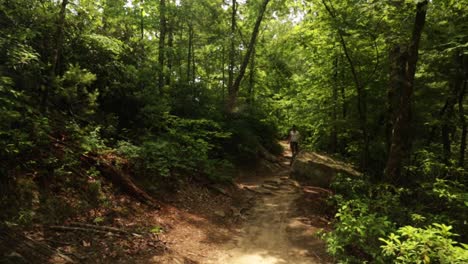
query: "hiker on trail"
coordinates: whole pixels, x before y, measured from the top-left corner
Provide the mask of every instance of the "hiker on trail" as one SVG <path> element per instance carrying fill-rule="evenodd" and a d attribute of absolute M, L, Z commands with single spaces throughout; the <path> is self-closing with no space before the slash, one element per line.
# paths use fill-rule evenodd
<path fill-rule="evenodd" d="M 297 130 L 295 125 L 294 124 L 289 132 L 288 138 L 288 142 L 290 145 L 290 147 L 292 154 L 293 159 L 297 154 L 299 150 L 299 148 L 298 143 L 300 138 L 300 134 Z"/>

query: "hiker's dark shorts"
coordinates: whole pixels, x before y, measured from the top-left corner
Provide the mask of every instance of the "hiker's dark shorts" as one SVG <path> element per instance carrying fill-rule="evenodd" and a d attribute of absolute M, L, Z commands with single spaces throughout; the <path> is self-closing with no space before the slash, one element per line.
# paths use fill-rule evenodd
<path fill-rule="evenodd" d="M 298 142 L 290 142 L 290 147 L 293 154 L 297 153 L 299 150 L 298 146 Z"/>

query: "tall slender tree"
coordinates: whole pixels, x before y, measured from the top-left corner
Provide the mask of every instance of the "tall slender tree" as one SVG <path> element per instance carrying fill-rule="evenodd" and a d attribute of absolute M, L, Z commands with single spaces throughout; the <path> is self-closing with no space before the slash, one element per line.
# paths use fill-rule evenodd
<path fill-rule="evenodd" d="M 399 77 L 404 80 L 401 93 L 399 96 L 399 107 L 392 130 L 392 136 L 390 150 L 385 169 L 385 178 L 387 181 L 396 183 L 400 182 L 401 169 L 403 164 L 403 159 L 407 156 L 408 147 L 411 143 L 410 129 L 411 125 L 411 103 L 414 92 L 414 80 L 418 58 L 419 46 L 423 29 L 425 24 L 428 0 L 417 3 L 416 8 L 416 12 L 411 39 L 410 39 L 408 47 L 400 52 L 402 66 L 400 67 L 404 68 L 404 75 Z"/>
<path fill-rule="evenodd" d="M 241 82 L 243 79 L 252 54 L 253 52 L 257 37 L 259 33 L 260 27 L 262 21 L 268 4 L 271 0 L 263 0 L 253 29 L 248 47 L 246 53 L 243 58 L 242 63 L 240 66 L 239 72 L 237 76 L 231 86 L 229 86 L 227 108 L 228 112 L 232 113 L 236 105 Z"/>

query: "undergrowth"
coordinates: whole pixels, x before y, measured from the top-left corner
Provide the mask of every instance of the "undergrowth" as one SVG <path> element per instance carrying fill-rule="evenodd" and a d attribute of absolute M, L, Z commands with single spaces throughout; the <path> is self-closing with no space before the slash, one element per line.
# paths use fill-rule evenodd
<path fill-rule="evenodd" d="M 385 183 L 374 184 L 367 179 L 353 179 L 340 175 L 336 179 L 332 186 L 336 193 L 330 201 L 337 208 L 333 231 L 322 235 L 327 243 L 329 252 L 340 263 L 468 263 L 468 253 L 466 220 L 468 215 L 468 196 L 466 190 L 466 182 L 462 182 L 449 175 L 464 173 L 463 170 L 446 168 L 444 174 L 430 174 L 436 170 L 418 171 L 421 176 L 411 180 L 409 184 L 398 186 Z M 424 159 L 421 163 L 434 162 L 436 161 Z M 426 166 L 417 166 L 423 168 Z"/>

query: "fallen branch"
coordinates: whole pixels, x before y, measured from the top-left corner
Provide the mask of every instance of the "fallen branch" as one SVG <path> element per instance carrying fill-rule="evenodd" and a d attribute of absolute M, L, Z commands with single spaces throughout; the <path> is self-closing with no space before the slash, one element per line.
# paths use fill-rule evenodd
<path fill-rule="evenodd" d="M 49 229 L 57 231 L 76 231 L 89 232 L 93 233 L 106 234 L 106 235 L 110 233 L 112 234 L 114 232 L 99 230 L 91 228 L 78 227 L 64 226 L 49 226 Z"/>
<path fill-rule="evenodd" d="M 75 222 L 71 222 L 73 223 L 70 223 L 70 226 L 80 227 L 84 228 L 97 230 L 101 231 L 105 231 L 114 233 L 118 233 L 127 235 L 131 235 L 131 233 L 127 231 L 118 228 L 107 226 L 103 226 L 88 224 Z"/>

